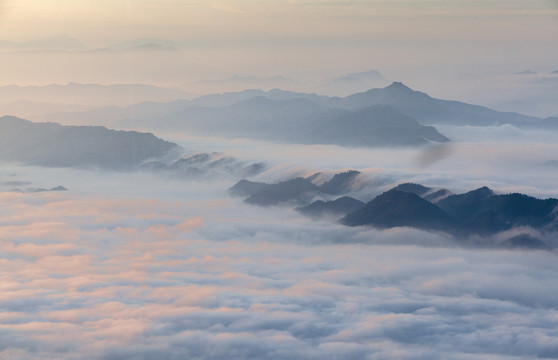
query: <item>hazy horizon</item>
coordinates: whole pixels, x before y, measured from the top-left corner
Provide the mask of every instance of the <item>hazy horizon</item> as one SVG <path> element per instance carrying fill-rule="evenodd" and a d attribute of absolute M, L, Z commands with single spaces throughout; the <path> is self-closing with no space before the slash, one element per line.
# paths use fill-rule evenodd
<path fill-rule="evenodd" d="M 118 1 L 89 3 L 66 1 L 44 3 L 28 0 L 24 1 L 3 1 L 0 5 L 0 41 L 30 42 L 24 52 L 13 52 L 15 47 L 0 46 L 4 61 L 5 75 L 0 85 L 43 85 L 68 82 L 109 84 L 122 83 L 142 83 L 182 89 L 200 95 L 214 92 L 273 87 L 295 90 L 328 93 L 321 83 L 331 78 L 374 69 L 380 71 L 388 81 L 401 81 L 414 89 L 426 92 L 435 97 L 472 102 L 509 111 L 521 111 L 540 116 L 551 116 L 558 112 L 549 99 L 558 87 L 558 75 L 550 73 L 558 70 L 558 50 L 554 35 L 558 26 L 558 3 L 554 1 L 364 1 L 198 1 L 175 1 L 144 2 Z M 45 46 L 32 41 L 64 35 L 81 41 L 67 49 L 58 42 L 56 51 L 32 51 Z M 136 50 L 107 52 L 97 50 L 124 43 L 132 47 L 137 39 L 146 39 L 173 50 L 146 48 Z M 294 82 L 268 81 L 228 84 L 221 81 L 236 75 L 266 79 L 281 75 Z M 516 75 L 529 70 L 538 74 Z"/>

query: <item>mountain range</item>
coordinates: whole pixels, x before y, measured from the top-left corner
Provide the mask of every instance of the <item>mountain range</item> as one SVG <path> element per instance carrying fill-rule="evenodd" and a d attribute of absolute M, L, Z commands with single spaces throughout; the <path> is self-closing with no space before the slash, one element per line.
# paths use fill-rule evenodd
<path fill-rule="evenodd" d="M 160 139 L 149 133 L 141 133 L 133 131 L 117 131 L 98 126 L 64 126 L 54 123 L 37 123 L 9 116 L 0 118 L 0 160 L 18 162 L 33 165 L 61 167 L 96 167 L 110 169 L 132 169 L 149 159 L 162 157 L 172 151 L 180 149 L 178 145 Z"/>
<path fill-rule="evenodd" d="M 514 228 L 528 227 L 543 231 L 554 231 L 558 229 L 558 199 L 539 199 L 522 194 L 515 193 L 509 194 L 495 194 L 490 188 L 484 187 L 462 194 L 450 195 L 434 202 L 429 201 L 412 192 L 408 192 L 392 189 L 376 197 L 359 210 L 349 213 L 340 221 L 344 224 L 350 226 L 371 225 L 376 227 L 385 228 L 404 226 L 413 227 L 433 231 L 443 231 L 458 236 L 490 236 Z"/>
<path fill-rule="evenodd" d="M 257 175 L 266 169 L 265 163 L 257 162 L 247 162 L 219 153 L 204 153 L 184 154 L 184 150 L 179 146 L 159 138 L 150 133 L 111 130 L 100 126 L 65 126 L 55 123 L 37 123 L 14 117 L 6 116 L 0 118 L 0 161 L 16 162 L 28 165 L 51 167 L 92 168 L 120 171 L 142 170 L 155 172 L 165 176 L 195 180 L 230 178 L 235 179 Z M 24 184 L 6 184 L 6 186 L 19 186 Z"/>
<path fill-rule="evenodd" d="M 443 142 L 449 140 L 432 127 L 439 125 L 468 126 L 494 126 L 508 124 L 522 128 L 558 129 L 558 118 L 540 118 L 514 113 L 499 112 L 485 107 L 454 101 L 435 99 L 424 93 L 413 90 L 401 83 L 396 82 L 387 87 L 354 94 L 346 97 L 335 97 L 286 91 L 276 89 L 271 91 L 249 90 L 240 92 L 208 95 L 191 100 L 179 100 L 165 103 L 155 102 L 146 102 L 126 107 L 108 107 L 87 111 L 51 114 L 48 119 L 52 121 L 73 122 L 81 124 L 96 124 L 125 129 L 143 128 L 153 131 L 162 129 L 186 131 L 196 134 L 251 138 L 294 143 L 321 144 L 334 144 L 346 146 L 411 146 L 434 142 Z"/>
<path fill-rule="evenodd" d="M 298 205 L 306 205 L 315 197 L 319 195 L 338 195 L 345 194 L 351 191 L 361 172 L 353 170 L 336 174 L 330 179 L 317 186 L 313 181 L 320 173 L 315 174 L 307 178 L 298 177 L 273 184 L 268 184 L 260 182 L 254 182 L 242 179 L 229 189 L 229 193 L 234 196 L 246 197 L 246 202 L 250 204 L 261 206 L 270 206 L 293 202 Z"/>
<path fill-rule="evenodd" d="M 457 239 L 464 239 L 469 242 L 489 238 L 480 244 L 493 244 L 496 235 L 512 229 L 519 229 L 520 235 L 507 236 L 497 244 L 509 247 L 550 248 L 549 244 L 531 234 L 528 229 L 533 229 L 543 234 L 554 234 L 558 229 L 558 198 L 540 199 L 522 194 L 497 194 L 491 189 L 484 187 L 462 194 L 453 194 L 445 189 L 434 188 L 412 183 L 403 183 L 377 196 L 366 203 L 347 195 L 353 190 L 352 185 L 359 172 L 344 172 L 336 175 L 330 180 L 320 185 L 315 184 L 312 178 L 296 178 L 273 184 L 258 183 L 242 180 L 230 189 L 231 194 L 245 197 L 247 203 L 260 206 L 287 204 L 294 205 L 299 213 L 314 218 L 327 217 L 337 219 L 342 224 L 349 226 L 371 226 L 382 229 L 401 227 L 408 227 L 449 234 Z M 311 201 L 316 197 L 324 197 L 333 195 L 344 195 L 330 200 L 321 200 Z M 336 188 L 333 192 L 327 191 L 331 184 L 338 184 L 340 180 L 343 185 Z"/>

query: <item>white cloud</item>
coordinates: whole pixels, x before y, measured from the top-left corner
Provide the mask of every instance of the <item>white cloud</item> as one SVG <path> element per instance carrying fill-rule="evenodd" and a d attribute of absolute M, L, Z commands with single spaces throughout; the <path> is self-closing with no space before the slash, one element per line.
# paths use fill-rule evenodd
<path fill-rule="evenodd" d="M 1 222 L 0 251 L 0 313 L 2 317 L 0 355 L 4 359 L 80 358 L 93 359 L 155 358 L 268 359 L 372 359 L 397 358 L 516 359 L 557 356 L 558 318 L 555 274 L 558 270 L 555 253 L 542 251 L 475 250 L 457 247 L 442 236 L 406 229 L 380 231 L 364 228 L 345 228 L 335 224 L 305 220 L 289 209 L 254 208 L 223 195 L 207 197 L 225 184 L 172 182 L 146 174 L 77 174 L 71 170 L 42 170 L 43 182 L 53 175 L 65 174 L 67 193 L 5 194 L 0 195 Z M 105 180 L 105 185 L 95 190 L 96 175 Z M 88 189 L 87 194 L 74 190 L 80 184 Z"/>

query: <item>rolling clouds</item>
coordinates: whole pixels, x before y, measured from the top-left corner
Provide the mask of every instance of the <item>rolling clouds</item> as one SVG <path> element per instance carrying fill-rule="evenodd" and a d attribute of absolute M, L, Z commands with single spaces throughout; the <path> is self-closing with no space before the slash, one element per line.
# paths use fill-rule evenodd
<path fill-rule="evenodd" d="M 152 358 L 167 359 L 200 358 L 223 359 L 332 359 L 441 358 L 470 359 L 552 358 L 557 356 L 558 320 L 556 309 L 556 253 L 545 251 L 476 250 L 458 247 L 443 236 L 409 229 L 376 230 L 367 228 L 346 228 L 329 222 L 309 221 L 288 208 L 256 208 L 225 196 L 225 183 L 171 181 L 145 173 L 113 174 L 51 169 L 15 168 L 1 175 L 14 181 L 32 181 L 39 173 L 45 186 L 63 177 L 70 192 L 27 193 L 0 193 L 0 271 L 1 357 L 7 359 L 75 358 L 96 359 Z M 95 188 L 101 178 L 105 184 Z"/>

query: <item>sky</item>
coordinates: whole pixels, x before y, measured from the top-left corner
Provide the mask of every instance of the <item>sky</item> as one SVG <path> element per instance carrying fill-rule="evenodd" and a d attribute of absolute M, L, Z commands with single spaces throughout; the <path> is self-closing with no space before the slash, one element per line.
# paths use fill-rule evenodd
<path fill-rule="evenodd" d="M 80 40 L 87 49 L 96 49 L 135 39 L 162 39 L 179 44 L 182 57 L 157 55 L 140 59 L 91 57 L 75 57 L 34 54 L 25 58 L 3 55 L 5 63 L 15 76 L 3 79 L 6 85 L 12 83 L 43 85 L 56 81 L 97 82 L 139 82 L 187 88 L 196 92 L 192 82 L 197 82 L 199 92 L 218 91 L 218 87 L 202 88 L 200 81 L 221 79 L 234 75 L 269 77 L 282 75 L 302 81 L 315 81 L 348 73 L 376 69 L 391 81 L 402 81 L 414 88 L 430 92 L 439 97 L 446 95 L 479 102 L 488 97 L 493 104 L 511 103 L 527 92 L 545 93 L 550 89 L 515 83 L 509 76 L 525 70 L 546 74 L 558 69 L 558 48 L 555 35 L 558 31 L 558 2 L 553 0 L 507 1 L 494 0 L 490 1 L 386 1 L 380 0 L 360 1 L 294 0 L 272 1 L 241 0 L 202 1 L 190 0 L 138 1 L 75 1 L 3 0 L 0 6 L 0 40 L 20 42 L 64 34 Z M 495 88 L 505 91 L 507 97 L 495 94 Z M 47 68 L 45 64 L 60 64 L 60 69 Z M 315 90 L 315 87 L 298 85 L 303 90 Z M 515 85 L 516 94 L 509 90 L 511 83 Z M 134 64 L 133 70 L 126 69 L 130 62 Z"/>

